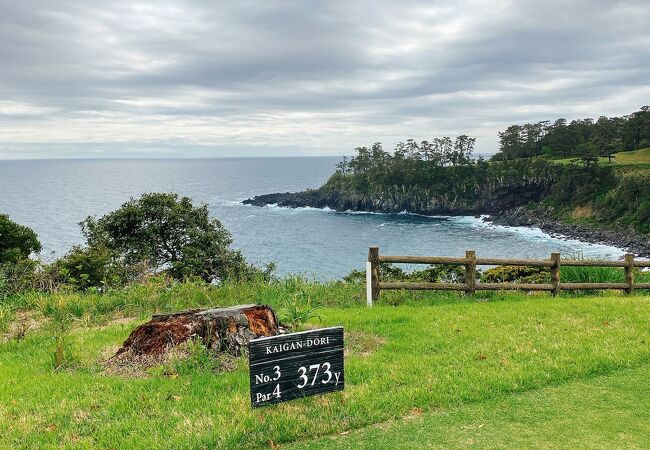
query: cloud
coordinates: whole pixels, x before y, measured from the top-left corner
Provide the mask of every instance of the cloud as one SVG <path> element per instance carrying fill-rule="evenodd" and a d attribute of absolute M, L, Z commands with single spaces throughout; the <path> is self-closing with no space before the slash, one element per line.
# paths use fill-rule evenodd
<path fill-rule="evenodd" d="M 484 153 L 496 151 L 496 133 L 511 123 L 534 120 L 626 114 L 649 102 L 650 36 L 650 8 L 645 1 L 481 1 L 395 2 L 197 1 L 163 0 L 156 2 L 120 1 L 0 1 L 0 158 L 87 156 L 194 156 L 298 154 L 343 154 L 358 146 L 382 140 L 388 147 L 403 139 L 467 133 L 478 137 L 477 148 Z"/>

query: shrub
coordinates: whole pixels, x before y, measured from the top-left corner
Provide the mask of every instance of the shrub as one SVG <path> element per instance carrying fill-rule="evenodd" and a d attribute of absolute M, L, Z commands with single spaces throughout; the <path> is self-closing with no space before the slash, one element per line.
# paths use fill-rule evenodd
<path fill-rule="evenodd" d="M 465 276 L 465 270 L 463 266 L 447 265 L 442 264 L 436 265 L 431 265 L 425 269 L 408 272 L 390 263 L 379 263 L 379 276 L 382 281 L 402 281 L 406 280 L 411 281 L 440 282 L 464 282 Z M 364 271 L 354 269 L 342 279 L 343 281 L 351 283 L 365 283 L 366 276 Z"/>
<path fill-rule="evenodd" d="M 650 233 L 650 171 L 633 171 L 624 174 L 619 181 L 618 185 L 607 194 L 600 209 L 600 213 L 605 220 L 623 227 L 631 227 L 642 233 Z"/>
<path fill-rule="evenodd" d="M 485 271 L 481 276 L 481 282 L 492 283 L 504 282 L 525 283 L 540 283 L 547 282 L 551 279 L 548 270 L 540 267 L 518 266 L 496 266 Z"/>
<path fill-rule="evenodd" d="M 142 277 L 147 268 L 139 265 L 126 266 L 114 258 L 108 249 L 100 246 L 94 247 L 86 247 L 74 246 L 67 254 L 53 263 L 49 269 L 58 283 L 64 284 L 80 290 L 85 290 L 95 287 L 105 288 L 123 286 L 129 282 Z"/>
<path fill-rule="evenodd" d="M 35 232 L 29 228 L 11 221 L 7 215 L 0 214 L 0 299 L 33 288 L 34 276 L 38 263 L 30 259 L 30 254 L 39 252 L 42 248 Z"/>
<path fill-rule="evenodd" d="M 31 254 L 40 252 L 42 247 L 35 232 L 29 228 L 11 221 L 7 215 L 0 214 L 0 265 L 11 264 L 15 264 L 24 259 L 28 259 Z"/>
<path fill-rule="evenodd" d="M 0 299 L 16 294 L 31 290 L 37 286 L 37 282 L 39 263 L 30 259 L 22 259 L 14 263 L 7 263 L 0 265 Z"/>
<path fill-rule="evenodd" d="M 439 264 L 437 265 L 431 265 L 425 269 L 409 273 L 408 279 L 414 281 L 420 281 L 436 283 L 465 283 L 465 268 L 461 266 Z"/>

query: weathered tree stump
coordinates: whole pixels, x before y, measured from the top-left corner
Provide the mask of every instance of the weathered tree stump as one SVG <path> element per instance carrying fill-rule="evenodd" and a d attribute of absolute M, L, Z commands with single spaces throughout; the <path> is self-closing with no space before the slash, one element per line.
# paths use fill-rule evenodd
<path fill-rule="evenodd" d="M 252 339 L 265 336 L 272 336 L 278 334 L 279 326 L 276 314 L 269 306 L 253 304 L 225 308 L 207 309 L 200 309 L 153 315 L 150 321 L 139 326 L 132 332 L 114 356 L 129 352 L 134 356 L 145 355 L 161 355 L 168 349 L 189 340 L 196 339 L 201 339 L 206 347 L 221 352 L 227 352 L 234 355 L 239 355 L 247 349 L 248 342 Z"/>

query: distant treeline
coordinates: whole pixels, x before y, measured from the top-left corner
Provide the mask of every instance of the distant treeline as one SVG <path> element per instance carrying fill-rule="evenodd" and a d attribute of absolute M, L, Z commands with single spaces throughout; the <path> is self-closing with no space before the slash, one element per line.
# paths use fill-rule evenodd
<path fill-rule="evenodd" d="M 442 153 L 433 153 L 433 157 L 426 158 L 421 149 L 426 146 L 410 140 L 398 145 L 392 154 L 384 150 L 379 142 L 369 148 L 363 147 L 357 148 L 357 155 L 343 160 L 325 185 L 316 191 L 308 191 L 304 197 L 296 200 L 306 202 L 304 206 L 329 207 L 339 210 L 368 210 L 382 212 L 394 212 L 407 211 L 426 214 L 472 214 L 492 212 L 530 202 L 538 201 L 550 196 L 562 203 L 583 203 L 601 189 L 615 185 L 615 179 L 609 167 L 586 167 L 579 165 L 563 165 L 541 158 L 531 158 L 500 162 L 496 161 L 472 160 L 471 153 L 474 139 L 461 136 L 454 141 L 460 144 L 443 147 Z M 460 145 L 466 141 L 470 145 Z"/>
<path fill-rule="evenodd" d="M 425 214 L 474 214 L 491 213 L 523 205 L 543 204 L 553 207 L 559 220 L 575 220 L 574 207 L 590 213 L 582 221 L 610 228 L 629 229 L 644 233 L 650 233 L 650 172 L 642 167 L 627 167 L 597 163 L 598 157 L 586 150 L 597 148 L 612 150 L 632 150 L 650 145 L 650 113 L 646 107 L 624 118 L 601 118 L 595 122 L 589 119 L 574 121 L 569 124 L 560 119 L 552 125 L 540 124 L 509 127 L 501 136 L 503 141 L 505 134 L 517 134 L 517 152 L 507 146 L 490 161 L 472 158 L 475 139 L 466 135 L 455 138 L 443 137 L 418 142 L 412 139 L 397 144 L 393 152 L 386 151 L 379 142 L 367 147 L 357 147 L 355 156 L 344 158 L 326 184 L 319 189 L 264 199 L 287 206 L 329 207 L 341 211 L 349 210 L 387 212 L 406 211 Z M 582 163 L 562 164 L 554 161 L 555 156 L 576 156 Z M 545 153 L 550 157 L 540 157 L 540 153 Z"/>
<path fill-rule="evenodd" d="M 405 142 L 400 142 L 396 145 L 393 153 L 385 152 L 381 143 L 376 143 L 369 147 L 359 147 L 355 148 L 356 156 L 350 158 L 346 157 L 337 165 L 337 172 L 343 174 L 363 174 L 371 171 L 401 168 L 416 167 L 418 162 L 423 161 L 430 167 L 459 166 L 472 164 L 472 155 L 476 139 L 463 134 L 453 140 L 449 137 L 434 138 L 430 141 L 424 140 L 419 143 L 413 139 L 409 139 Z"/>
<path fill-rule="evenodd" d="M 596 120 L 590 118 L 574 120 L 570 122 L 563 118 L 558 119 L 553 122 L 547 121 L 510 126 L 504 131 L 499 133 L 500 150 L 492 159 L 499 160 L 509 160 L 543 155 L 553 157 L 583 157 L 608 156 L 621 151 L 631 151 L 650 147 L 650 106 L 643 106 L 640 110 L 621 117 L 600 117 Z"/>

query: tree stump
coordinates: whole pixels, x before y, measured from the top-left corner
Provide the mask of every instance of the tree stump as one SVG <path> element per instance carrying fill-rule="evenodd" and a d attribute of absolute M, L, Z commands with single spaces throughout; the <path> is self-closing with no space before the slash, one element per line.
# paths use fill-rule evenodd
<path fill-rule="evenodd" d="M 260 337 L 277 335 L 279 331 L 279 326 L 276 314 L 269 306 L 253 304 L 223 308 L 209 309 L 200 309 L 153 315 L 151 320 L 135 328 L 114 356 L 129 352 L 134 356 L 149 355 L 154 356 L 161 355 L 168 349 L 189 340 L 196 339 L 201 339 L 206 347 L 219 352 L 226 352 L 238 356 L 247 350 L 248 341 Z"/>

